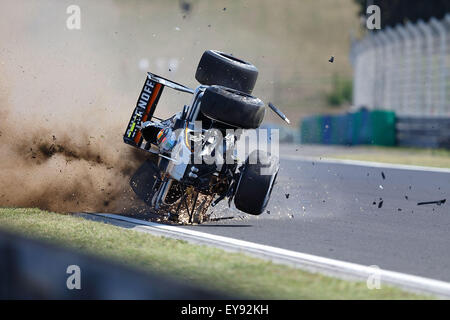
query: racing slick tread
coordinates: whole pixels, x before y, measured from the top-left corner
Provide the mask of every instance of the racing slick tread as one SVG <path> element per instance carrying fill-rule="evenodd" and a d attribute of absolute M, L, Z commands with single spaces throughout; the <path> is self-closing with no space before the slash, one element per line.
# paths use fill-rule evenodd
<path fill-rule="evenodd" d="M 237 58 L 229 54 L 214 50 L 208 50 L 203 53 L 196 71 L 195 77 L 202 85 L 219 85 L 238 90 L 246 93 L 251 94 L 256 82 L 258 74 L 258 69 L 252 64 Z"/>
<path fill-rule="evenodd" d="M 255 129 L 259 127 L 264 119 L 265 111 L 264 103 L 259 99 L 248 94 L 235 90 L 221 86 L 210 86 L 205 91 L 202 98 L 200 106 L 201 111 L 206 117 L 236 127 L 246 129 Z"/>
<path fill-rule="evenodd" d="M 239 210 L 254 215 L 260 215 L 266 208 L 272 192 L 275 183 L 279 168 L 279 163 L 277 159 L 266 152 L 258 150 L 254 150 L 249 156 L 244 166 L 242 174 L 238 183 L 234 198 L 235 207 Z"/>

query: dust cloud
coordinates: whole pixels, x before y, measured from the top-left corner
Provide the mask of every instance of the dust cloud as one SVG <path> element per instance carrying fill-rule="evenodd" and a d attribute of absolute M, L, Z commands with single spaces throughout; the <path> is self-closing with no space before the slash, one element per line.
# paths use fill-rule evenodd
<path fill-rule="evenodd" d="M 57 125 L 53 123 L 21 119 L 11 113 L 3 100 L 1 109 L 0 156 L 0 207 L 35 207 L 60 212 L 85 211 L 95 211 L 122 212 L 130 210 L 138 205 L 128 184 L 129 177 L 145 158 L 144 154 L 138 150 L 121 144 L 120 137 L 123 127 L 113 125 L 107 131 L 100 131 L 94 127 L 85 127 L 74 113 L 71 123 L 65 123 L 63 118 Z"/>
<path fill-rule="evenodd" d="M 140 208 L 141 202 L 136 200 L 129 184 L 129 178 L 146 157 L 144 153 L 123 143 L 122 136 L 136 101 L 137 96 L 146 75 L 141 71 L 135 78 L 119 81 L 120 62 L 115 55 L 96 54 L 93 43 L 102 33 L 90 32 L 70 33 L 64 29 L 65 7 L 54 2 L 39 3 L 6 1 L 2 5 L 8 14 L 0 14 L 0 40 L 2 44 L 0 51 L 0 207 L 33 207 L 60 212 L 108 212 L 121 213 Z M 112 5 L 109 10 L 112 15 L 117 9 Z M 121 84 L 129 90 L 134 82 L 135 89 L 126 91 Z M 64 26 L 58 29 L 56 25 Z"/>

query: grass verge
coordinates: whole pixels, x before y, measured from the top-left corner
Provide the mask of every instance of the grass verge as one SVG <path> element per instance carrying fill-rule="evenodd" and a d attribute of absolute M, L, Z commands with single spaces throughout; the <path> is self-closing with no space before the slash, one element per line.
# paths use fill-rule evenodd
<path fill-rule="evenodd" d="M 102 223 L 90 221 L 79 217 L 57 214 L 35 209 L 22 209 L 0 208 L 0 228 L 6 229 L 22 234 L 121 262 L 144 270 L 158 272 L 171 276 L 178 280 L 185 281 L 207 288 L 220 291 L 232 296 L 269 299 L 417 299 L 423 297 L 384 285 L 378 290 L 369 290 L 364 282 L 346 281 L 307 272 L 294 268 L 273 263 L 239 253 L 231 253 L 212 247 L 190 244 L 184 241 L 155 236 Z"/>
<path fill-rule="evenodd" d="M 334 154 L 329 157 L 341 159 L 357 160 L 408 165 L 425 166 L 445 168 L 450 168 L 450 150 L 438 149 L 431 149 L 392 147 L 372 147 L 370 148 L 357 148 L 346 154 Z"/>

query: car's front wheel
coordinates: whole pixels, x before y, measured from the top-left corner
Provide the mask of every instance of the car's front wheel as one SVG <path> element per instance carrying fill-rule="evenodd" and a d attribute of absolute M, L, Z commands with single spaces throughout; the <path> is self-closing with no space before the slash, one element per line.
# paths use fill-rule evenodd
<path fill-rule="evenodd" d="M 237 209 L 252 215 L 260 215 L 265 209 L 268 203 L 275 183 L 279 168 L 279 159 L 266 152 L 257 150 L 250 153 L 244 166 L 238 183 L 234 197 L 234 202 Z"/>

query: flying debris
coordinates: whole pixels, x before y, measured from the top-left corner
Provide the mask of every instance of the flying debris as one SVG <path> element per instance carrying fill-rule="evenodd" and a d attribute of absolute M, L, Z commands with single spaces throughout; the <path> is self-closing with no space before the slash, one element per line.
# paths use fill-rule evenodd
<path fill-rule="evenodd" d="M 423 205 L 434 204 L 441 205 L 445 203 L 446 201 L 446 199 L 441 199 L 443 200 L 432 201 L 424 202 L 420 202 L 416 204 L 418 205 Z"/>

